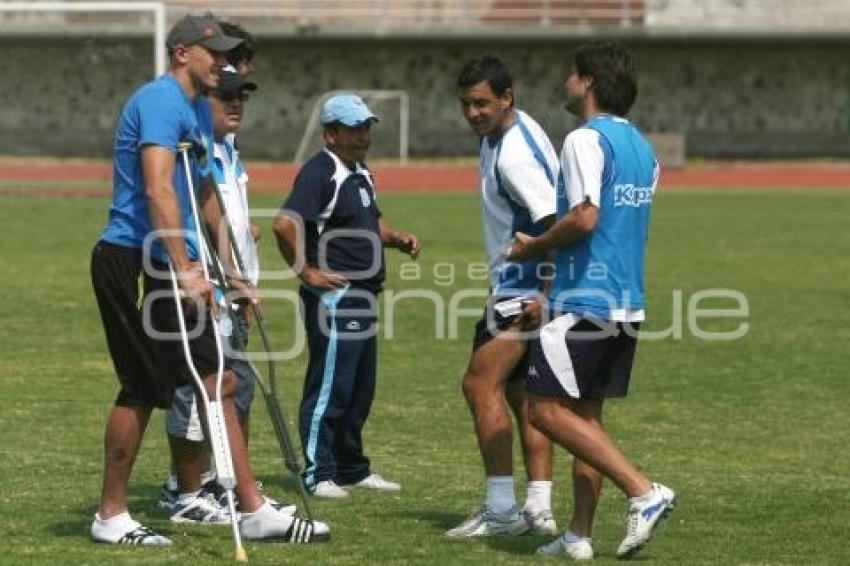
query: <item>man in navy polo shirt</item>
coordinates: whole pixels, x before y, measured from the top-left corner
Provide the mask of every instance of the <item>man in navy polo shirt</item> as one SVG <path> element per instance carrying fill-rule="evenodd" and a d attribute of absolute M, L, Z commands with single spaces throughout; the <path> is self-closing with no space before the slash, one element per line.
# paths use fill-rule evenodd
<path fill-rule="evenodd" d="M 400 490 L 400 485 L 386 480 L 370 470 L 370 462 L 363 452 L 361 433 L 375 396 L 377 296 L 385 280 L 384 246 L 394 247 L 416 258 L 420 249 L 419 239 L 411 233 L 394 231 L 382 217 L 376 202 L 372 176 L 364 162 L 370 143 L 370 127 L 378 119 L 357 95 L 346 93 L 334 96 L 325 103 L 321 117 L 326 147 L 307 162 L 299 172 L 292 191 L 274 225 L 280 251 L 301 279 L 300 293 L 309 348 L 309 359 L 300 411 L 299 429 L 306 462 L 304 480 L 309 492 L 318 497 L 341 498 L 349 496 L 344 486 L 390 491 Z"/>

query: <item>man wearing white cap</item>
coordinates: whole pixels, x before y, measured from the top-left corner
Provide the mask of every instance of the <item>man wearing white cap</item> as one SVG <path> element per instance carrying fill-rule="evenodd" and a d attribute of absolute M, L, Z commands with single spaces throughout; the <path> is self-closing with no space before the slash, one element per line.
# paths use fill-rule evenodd
<path fill-rule="evenodd" d="M 371 124 L 379 120 L 358 96 L 350 93 L 334 95 L 324 104 L 321 119 L 326 146 L 302 167 L 274 225 L 280 251 L 301 279 L 300 295 L 309 348 L 309 360 L 300 410 L 299 429 L 306 462 L 304 481 L 309 492 L 318 497 L 343 498 L 349 495 L 344 487 L 359 487 L 385 491 L 398 491 L 402 487 L 371 471 L 369 459 L 363 453 L 361 433 L 374 398 L 376 377 L 376 347 L 377 295 L 382 289 L 385 277 L 383 247 L 395 247 L 415 259 L 421 249 L 416 235 L 393 230 L 382 216 L 376 202 L 372 176 L 364 162 L 371 140 Z"/>

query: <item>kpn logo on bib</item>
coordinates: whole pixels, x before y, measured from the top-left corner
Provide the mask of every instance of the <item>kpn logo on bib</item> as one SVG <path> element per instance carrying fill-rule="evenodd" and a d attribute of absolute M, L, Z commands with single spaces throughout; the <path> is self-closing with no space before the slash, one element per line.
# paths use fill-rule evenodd
<path fill-rule="evenodd" d="M 614 203 L 615 207 L 626 206 L 639 207 L 645 204 L 650 204 L 653 194 L 653 187 L 637 187 L 631 184 L 621 184 L 613 186 L 614 192 Z"/>

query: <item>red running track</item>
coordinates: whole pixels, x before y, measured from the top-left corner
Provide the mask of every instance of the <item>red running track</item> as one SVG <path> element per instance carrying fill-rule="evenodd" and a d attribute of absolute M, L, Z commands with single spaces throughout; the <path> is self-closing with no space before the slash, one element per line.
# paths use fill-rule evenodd
<path fill-rule="evenodd" d="M 722 163 L 715 163 L 679 170 L 662 171 L 661 186 L 673 188 L 750 188 L 771 189 L 794 188 L 850 188 L 850 164 L 797 165 Z M 479 186 L 477 167 L 466 165 L 417 165 L 403 167 L 397 165 L 375 166 L 373 171 L 379 191 L 387 192 L 475 192 Z M 104 193 L 103 184 L 111 182 L 111 164 L 104 162 L 72 162 L 4 159 L 0 164 L 0 181 L 92 182 L 93 188 L 85 193 Z M 254 191 L 265 193 L 283 193 L 289 190 L 298 168 L 292 164 L 248 163 L 248 167 Z M 63 195 L 73 191 L 63 190 Z"/>

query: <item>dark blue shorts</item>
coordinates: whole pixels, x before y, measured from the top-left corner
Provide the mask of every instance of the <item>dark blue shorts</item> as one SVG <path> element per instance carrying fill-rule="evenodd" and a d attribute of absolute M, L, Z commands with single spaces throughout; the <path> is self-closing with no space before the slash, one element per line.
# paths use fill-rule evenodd
<path fill-rule="evenodd" d="M 499 333 L 509 328 L 518 318 L 520 314 L 512 314 L 504 317 L 498 309 L 494 308 L 494 304 L 520 300 L 522 298 L 506 296 L 493 301 L 489 299 L 482 317 L 476 324 L 474 332 L 472 350 L 476 351 L 496 337 Z M 528 371 L 528 349 L 518 362 L 512 374 L 508 377 L 508 381 L 516 381 L 525 379 Z"/>
<path fill-rule="evenodd" d="M 597 399 L 627 396 L 632 366 L 635 354 L 640 323 L 613 322 L 581 317 L 573 314 L 566 314 L 553 320 L 541 328 L 539 337 L 529 344 L 529 372 L 527 386 L 529 392 L 543 396 Z"/>

